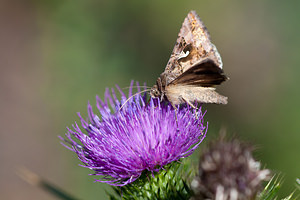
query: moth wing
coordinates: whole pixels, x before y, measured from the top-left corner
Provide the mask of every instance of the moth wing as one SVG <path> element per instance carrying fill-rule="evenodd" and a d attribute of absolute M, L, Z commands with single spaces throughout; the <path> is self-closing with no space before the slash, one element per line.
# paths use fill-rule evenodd
<path fill-rule="evenodd" d="M 228 98 L 222 95 L 221 95 L 215 91 L 215 88 L 209 87 L 198 87 L 187 85 L 182 85 L 178 84 L 180 85 L 169 85 L 166 89 L 166 95 L 168 99 L 172 104 L 177 105 L 184 103 L 187 103 L 191 105 L 196 102 L 201 103 L 208 103 L 223 104 L 227 104 L 227 100 Z"/>
<path fill-rule="evenodd" d="M 224 81 L 228 79 L 221 68 L 217 65 L 216 65 L 214 61 L 210 59 L 209 59 L 202 60 L 204 61 L 193 66 L 178 77 L 171 82 L 170 85 L 176 84 L 187 85 L 191 85 L 205 87 L 209 87 L 220 84 Z"/>
<path fill-rule="evenodd" d="M 210 36 L 204 24 L 199 17 L 195 11 L 188 12 L 188 14 L 183 23 L 181 28 L 175 45 L 171 55 L 164 72 L 166 76 L 166 86 L 170 83 L 183 73 L 188 70 L 197 63 L 199 63 L 207 58 L 213 59 L 217 66 L 222 69 L 222 63 L 221 58 L 215 46 L 211 43 Z"/>

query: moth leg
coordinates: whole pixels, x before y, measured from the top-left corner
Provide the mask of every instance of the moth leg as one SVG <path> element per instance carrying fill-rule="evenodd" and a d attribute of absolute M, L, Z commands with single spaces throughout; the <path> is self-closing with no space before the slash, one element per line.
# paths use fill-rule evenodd
<path fill-rule="evenodd" d="M 178 117 L 177 119 L 178 110 L 176 106 L 174 105 L 176 104 L 171 103 L 171 104 L 175 111 L 175 117 L 176 121 L 177 131 L 179 131 L 178 124 Z"/>
<path fill-rule="evenodd" d="M 194 106 L 191 102 L 186 99 L 181 96 L 183 95 L 179 95 L 178 97 L 181 101 L 186 103 L 194 109 L 196 109 L 198 108 Z"/>
<path fill-rule="evenodd" d="M 197 119 L 198 119 L 198 115 L 197 114 L 198 108 L 194 105 L 188 100 L 184 98 L 180 95 L 178 98 L 180 98 L 181 101 L 185 102 L 190 106 L 192 107 L 195 112 L 196 118 Z"/>
<path fill-rule="evenodd" d="M 164 78 L 163 80 L 160 76 L 157 80 L 157 86 L 160 93 L 160 101 L 162 102 L 164 99 L 165 94 L 163 90 L 163 85 L 162 81 L 164 81 L 164 79 L 166 83 L 166 81 Z M 164 83 L 165 86 L 167 84 L 165 83 Z"/>
<path fill-rule="evenodd" d="M 160 100 L 160 102 L 162 102 L 164 98 L 164 93 L 161 93 Z M 174 106 L 173 105 L 173 107 L 174 107 Z"/>

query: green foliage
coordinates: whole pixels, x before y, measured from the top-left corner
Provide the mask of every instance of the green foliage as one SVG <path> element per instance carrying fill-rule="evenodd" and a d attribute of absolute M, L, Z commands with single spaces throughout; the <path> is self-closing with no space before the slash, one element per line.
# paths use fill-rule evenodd
<path fill-rule="evenodd" d="M 282 179 L 283 178 L 279 176 L 281 175 L 274 175 L 272 178 L 265 187 L 263 191 L 259 194 L 257 199 L 262 200 L 272 200 L 279 199 L 278 194 L 283 183 Z M 298 196 L 295 195 L 295 192 L 292 192 L 291 194 L 284 198 L 282 199 L 287 200 L 293 200 L 298 199 Z M 299 191 L 299 187 L 300 183 L 297 183 L 297 185 Z"/>
<path fill-rule="evenodd" d="M 155 199 L 162 200 L 172 199 L 177 200 L 182 200 L 189 199 L 193 194 L 193 193 L 189 185 L 191 179 L 194 175 L 194 170 L 192 170 L 190 163 L 185 162 L 183 165 L 177 162 L 174 162 L 169 165 L 159 172 L 152 175 L 149 171 L 142 174 L 140 178 L 131 184 L 121 187 L 113 187 L 113 189 L 117 195 L 116 196 L 109 194 L 110 199 L 113 200 L 121 199 L 127 200 L 131 199 L 138 200 L 151 200 Z"/>

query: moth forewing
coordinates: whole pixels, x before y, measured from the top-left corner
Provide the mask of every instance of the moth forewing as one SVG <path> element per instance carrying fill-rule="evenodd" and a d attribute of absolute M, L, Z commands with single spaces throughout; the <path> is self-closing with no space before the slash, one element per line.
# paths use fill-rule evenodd
<path fill-rule="evenodd" d="M 228 104 L 227 103 L 227 97 L 221 95 L 217 93 L 213 87 L 200 87 L 188 85 L 183 85 L 179 84 L 175 85 L 169 84 L 165 89 L 165 94 L 167 97 L 169 102 L 171 102 L 173 106 L 185 103 L 187 103 L 192 106 L 195 102 L 202 103 Z"/>

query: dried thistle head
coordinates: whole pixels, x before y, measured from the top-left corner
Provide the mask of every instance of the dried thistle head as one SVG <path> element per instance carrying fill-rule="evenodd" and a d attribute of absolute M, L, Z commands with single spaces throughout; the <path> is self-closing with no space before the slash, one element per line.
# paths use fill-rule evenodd
<path fill-rule="evenodd" d="M 194 188 L 196 195 L 195 199 L 211 199 L 226 200 L 228 199 L 233 200 L 254 199 L 257 193 L 261 188 L 261 182 L 267 180 L 269 177 L 270 171 L 266 169 L 262 170 L 260 168 L 260 163 L 254 160 L 252 154 L 253 148 L 249 145 L 243 143 L 236 139 L 226 141 L 223 136 L 219 139 L 211 143 L 207 149 L 202 153 L 199 165 L 199 175 L 192 183 L 192 187 Z"/>

